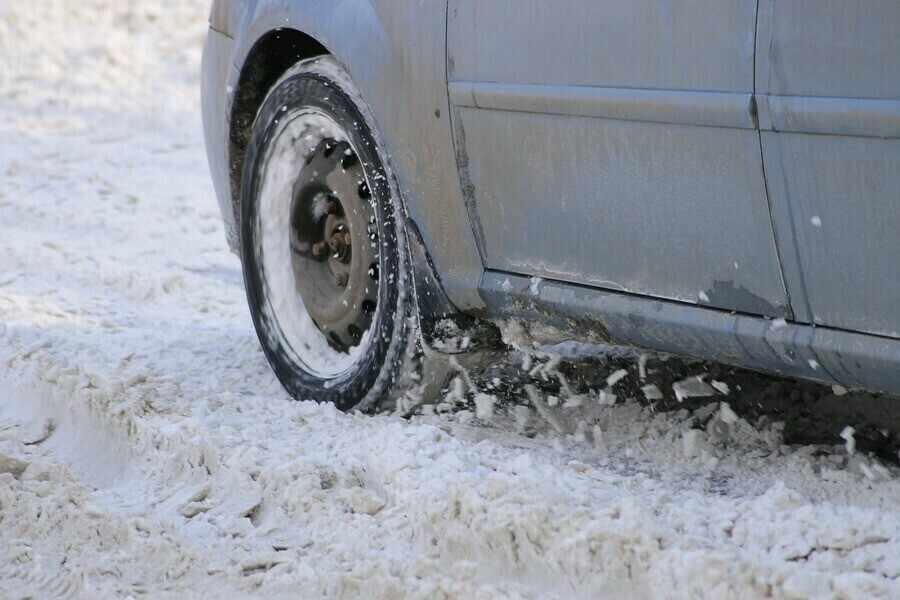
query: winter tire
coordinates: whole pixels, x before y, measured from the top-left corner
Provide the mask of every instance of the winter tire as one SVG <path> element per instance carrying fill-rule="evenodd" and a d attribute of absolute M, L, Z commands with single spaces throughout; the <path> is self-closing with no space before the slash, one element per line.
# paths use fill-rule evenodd
<path fill-rule="evenodd" d="M 265 355 L 284 388 L 295 398 L 331 402 L 342 410 L 384 408 L 417 372 L 418 356 L 406 236 L 397 187 L 369 112 L 345 70 L 329 56 L 299 62 L 275 84 L 264 101 L 253 124 L 242 175 L 241 214 L 241 252 L 246 290 L 254 324 Z"/>

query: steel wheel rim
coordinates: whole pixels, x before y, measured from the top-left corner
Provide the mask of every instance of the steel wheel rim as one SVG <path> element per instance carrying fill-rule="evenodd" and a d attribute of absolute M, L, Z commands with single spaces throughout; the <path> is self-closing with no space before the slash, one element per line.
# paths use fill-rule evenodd
<path fill-rule="evenodd" d="M 366 329 L 355 318 L 347 322 L 358 328 L 358 336 L 351 335 L 349 327 L 337 339 L 315 321 L 301 292 L 306 286 L 302 285 L 304 261 L 315 259 L 310 241 L 299 236 L 297 226 L 302 215 L 310 177 L 303 178 L 307 169 L 316 158 L 317 150 L 324 156 L 324 144 L 338 145 L 359 157 L 351 136 L 327 113 L 315 107 L 306 107 L 286 115 L 279 124 L 266 154 L 260 187 L 259 206 L 252 224 L 262 264 L 261 284 L 264 289 L 265 304 L 262 308 L 268 321 L 278 326 L 270 328 L 269 335 L 275 337 L 295 363 L 304 365 L 308 372 L 323 379 L 334 379 L 352 370 L 365 354 L 374 330 L 371 315 L 366 315 Z M 361 251 L 360 227 L 355 226 L 352 246 Z M 377 301 L 380 292 L 376 273 L 369 290 Z M 365 170 L 360 164 L 359 171 L 366 189 L 372 189 Z M 374 263 L 380 271 L 380 257 L 377 252 L 376 234 Z M 363 309 L 363 300 L 371 300 L 367 297 L 359 299 L 356 309 Z M 367 202 L 374 218 L 374 207 Z M 365 308 L 374 310 L 374 306 L 366 304 Z"/>
<path fill-rule="evenodd" d="M 293 190 L 291 226 L 292 263 L 298 291 L 310 317 L 336 350 L 346 352 L 360 344 L 363 334 L 371 328 L 378 301 L 378 233 L 375 213 L 363 165 L 349 143 L 329 138 L 322 141 L 311 152 Z"/>

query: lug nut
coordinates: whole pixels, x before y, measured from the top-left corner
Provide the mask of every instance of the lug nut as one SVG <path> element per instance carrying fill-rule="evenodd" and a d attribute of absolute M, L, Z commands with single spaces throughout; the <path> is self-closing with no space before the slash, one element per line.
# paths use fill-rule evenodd
<path fill-rule="evenodd" d="M 312 247 L 312 252 L 315 258 L 319 258 L 327 251 L 327 245 L 325 241 L 316 243 Z"/>
<path fill-rule="evenodd" d="M 342 287 L 347 287 L 349 280 L 349 273 L 335 273 L 333 277 L 333 281 L 335 286 Z"/>
<path fill-rule="evenodd" d="M 324 211 L 326 215 L 333 215 L 337 214 L 338 208 L 337 204 L 334 200 L 330 200 L 325 203 Z"/>

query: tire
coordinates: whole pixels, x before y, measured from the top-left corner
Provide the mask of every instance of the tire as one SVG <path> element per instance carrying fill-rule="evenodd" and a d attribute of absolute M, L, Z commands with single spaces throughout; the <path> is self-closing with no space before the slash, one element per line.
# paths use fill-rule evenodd
<path fill-rule="evenodd" d="M 261 106 L 252 127 L 242 174 L 241 207 L 241 253 L 245 285 L 251 314 L 263 350 L 280 383 L 295 399 L 334 403 L 340 410 L 392 409 L 398 396 L 419 379 L 421 356 L 417 339 L 410 262 L 398 188 L 369 111 L 343 67 L 329 56 L 299 62 L 276 82 Z"/>

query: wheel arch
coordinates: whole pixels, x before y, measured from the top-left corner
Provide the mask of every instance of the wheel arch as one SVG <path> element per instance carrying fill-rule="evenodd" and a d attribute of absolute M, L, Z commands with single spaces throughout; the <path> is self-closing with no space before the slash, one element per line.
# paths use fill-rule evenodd
<path fill-rule="evenodd" d="M 229 162 L 229 178 L 235 222 L 239 221 L 239 210 L 242 170 L 253 121 L 272 85 L 294 64 L 301 60 L 331 53 L 316 39 L 298 30 L 278 28 L 267 31 L 251 46 L 240 68 L 229 120 L 228 152 Z"/>

